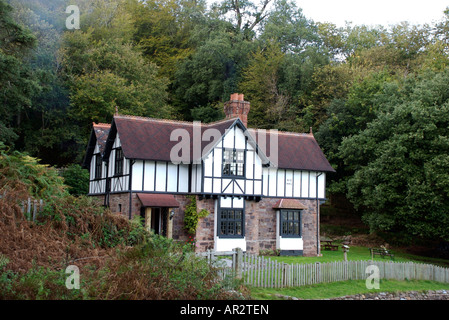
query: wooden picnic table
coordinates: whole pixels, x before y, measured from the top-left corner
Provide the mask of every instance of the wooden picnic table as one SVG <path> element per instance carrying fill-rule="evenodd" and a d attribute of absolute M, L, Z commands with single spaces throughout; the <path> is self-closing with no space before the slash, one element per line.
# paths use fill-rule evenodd
<path fill-rule="evenodd" d="M 385 256 L 389 256 L 391 260 L 394 260 L 394 254 L 390 251 L 384 247 L 382 248 L 369 248 L 372 259 L 376 255 L 380 255 L 383 259 Z"/>
<path fill-rule="evenodd" d="M 333 240 L 329 239 L 324 239 L 320 241 L 324 250 L 337 251 L 338 251 L 338 245 L 333 244 Z"/>

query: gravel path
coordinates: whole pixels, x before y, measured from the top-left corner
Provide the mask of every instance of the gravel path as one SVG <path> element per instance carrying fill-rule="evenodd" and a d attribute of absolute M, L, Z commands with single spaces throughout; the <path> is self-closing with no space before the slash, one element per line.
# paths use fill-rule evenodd
<path fill-rule="evenodd" d="M 352 295 L 334 298 L 324 300 L 449 300 L 449 290 L 431 290 L 429 291 L 415 291 L 395 293 L 384 292 L 378 293 L 362 294 Z M 279 295 L 281 294 L 276 294 L 275 297 L 282 298 L 288 300 L 303 300 L 294 297 Z"/>
<path fill-rule="evenodd" d="M 336 298 L 328 299 L 326 300 L 449 300 L 449 291 L 445 290 L 431 290 L 429 291 L 415 291 L 395 293 L 391 293 L 385 292 L 369 294 L 361 294 Z"/>

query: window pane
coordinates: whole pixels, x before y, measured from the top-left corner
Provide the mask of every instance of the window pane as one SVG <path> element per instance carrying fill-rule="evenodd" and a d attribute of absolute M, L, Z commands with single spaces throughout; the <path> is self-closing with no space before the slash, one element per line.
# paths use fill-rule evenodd
<path fill-rule="evenodd" d="M 226 222 L 222 221 L 220 225 L 221 234 L 226 234 Z"/>
<path fill-rule="evenodd" d="M 238 210 L 236 210 L 235 213 L 235 220 L 241 220 L 242 218 L 242 211 Z"/>
<path fill-rule="evenodd" d="M 236 229 L 235 233 L 236 235 L 240 235 L 242 234 L 241 223 L 242 222 L 236 222 Z"/>
<path fill-rule="evenodd" d="M 282 218 L 283 220 L 287 220 L 288 218 L 288 216 L 287 211 L 282 211 Z"/>
<path fill-rule="evenodd" d="M 233 222 L 228 222 L 228 235 L 234 235 L 234 231 L 235 223 Z"/>
<path fill-rule="evenodd" d="M 237 169 L 237 175 L 242 176 L 243 176 L 243 164 L 238 164 Z"/>
<path fill-rule="evenodd" d="M 294 229 L 293 231 L 295 235 L 299 235 L 299 224 L 298 222 L 294 222 Z"/>
<path fill-rule="evenodd" d="M 234 211 L 232 210 L 230 210 L 228 214 L 228 218 L 229 220 L 233 220 L 234 218 Z"/>

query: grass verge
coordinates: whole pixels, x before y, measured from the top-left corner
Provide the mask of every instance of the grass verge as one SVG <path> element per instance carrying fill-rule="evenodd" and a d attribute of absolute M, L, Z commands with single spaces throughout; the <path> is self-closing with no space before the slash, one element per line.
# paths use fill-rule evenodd
<path fill-rule="evenodd" d="M 282 298 L 274 296 L 277 294 L 294 297 L 307 300 L 316 300 L 340 297 L 348 295 L 363 294 L 379 292 L 397 292 L 416 291 L 439 290 L 449 290 L 449 284 L 445 284 L 433 281 L 426 281 L 408 280 L 404 281 L 390 280 L 380 280 L 380 289 L 367 289 L 364 280 L 353 280 L 331 283 L 326 283 L 299 287 L 281 288 L 260 288 L 250 287 L 251 298 L 257 300 L 277 300 Z"/>
<path fill-rule="evenodd" d="M 281 262 L 292 264 L 298 263 L 303 264 L 320 262 L 322 263 L 340 261 L 344 261 L 344 255 L 341 249 L 341 244 L 337 243 L 339 247 L 338 251 L 331 251 L 321 250 L 322 257 L 285 256 L 270 256 L 268 258 Z M 426 257 L 409 254 L 396 249 L 391 250 L 395 255 L 393 262 L 410 262 L 429 263 L 446 267 L 448 267 L 449 260 L 443 259 Z M 348 260 L 356 261 L 365 260 L 371 260 L 370 252 L 368 247 L 358 246 L 351 246 L 347 255 Z M 377 261 L 393 261 L 388 257 L 383 258 L 375 255 L 374 260 Z"/>

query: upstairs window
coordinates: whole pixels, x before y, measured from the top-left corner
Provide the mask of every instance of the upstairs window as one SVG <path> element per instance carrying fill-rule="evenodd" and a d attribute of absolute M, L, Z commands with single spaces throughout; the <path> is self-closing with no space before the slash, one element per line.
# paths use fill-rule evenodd
<path fill-rule="evenodd" d="M 244 157 L 245 155 L 244 150 L 228 149 L 223 149 L 223 176 L 235 176 L 244 177 Z"/>
<path fill-rule="evenodd" d="M 102 175 L 102 161 L 101 154 L 96 154 L 95 157 L 95 179 L 100 179 Z"/>
<path fill-rule="evenodd" d="M 122 175 L 123 173 L 123 169 L 124 157 L 123 152 L 121 148 L 117 148 L 115 154 L 115 162 L 114 171 L 115 175 Z"/>
<path fill-rule="evenodd" d="M 282 237 L 301 237 L 301 211 L 299 210 L 281 210 L 281 221 L 280 226 L 281 228 L 280 233 Z"/>

